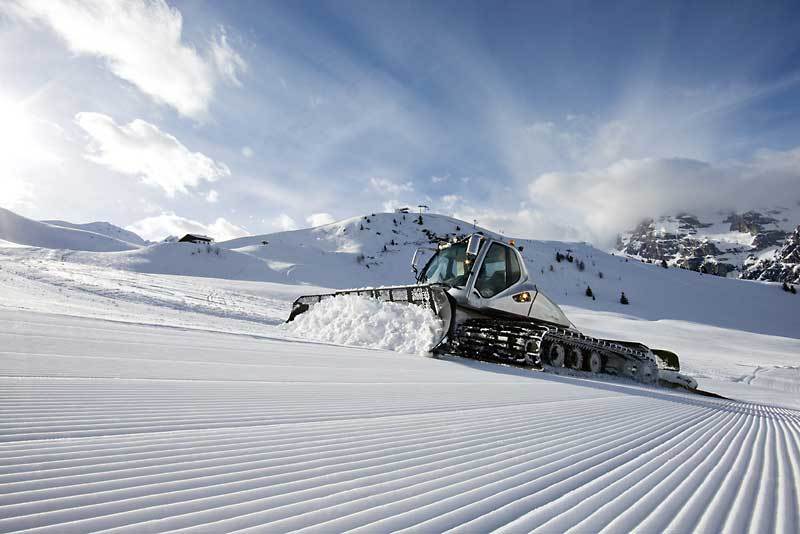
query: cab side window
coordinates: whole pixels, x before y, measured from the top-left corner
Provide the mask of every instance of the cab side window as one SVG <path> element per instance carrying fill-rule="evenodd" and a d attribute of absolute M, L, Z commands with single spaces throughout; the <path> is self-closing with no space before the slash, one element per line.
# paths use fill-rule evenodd
<path fill-rule="evenodd" d="M 489 298 L 494 296 L 509 287 L 520 279 L 520 266 L 514 253 L 507 247 L 498 243 L 493 243 L 487 253 L 475 283 L 475 288 L 483 298 Z"/>

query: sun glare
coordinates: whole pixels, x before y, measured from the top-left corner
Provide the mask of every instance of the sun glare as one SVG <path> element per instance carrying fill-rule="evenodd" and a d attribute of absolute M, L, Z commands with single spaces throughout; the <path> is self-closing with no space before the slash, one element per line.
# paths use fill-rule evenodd
<path fill-rule="evenodd" d="M 0 168 L 20 172 L 52 160 L 53 158 L 49 150 L 45 147 L 39 131 L 39 125 L 42 121 L 26 110 L 24 105 L 0 95 Z"/>

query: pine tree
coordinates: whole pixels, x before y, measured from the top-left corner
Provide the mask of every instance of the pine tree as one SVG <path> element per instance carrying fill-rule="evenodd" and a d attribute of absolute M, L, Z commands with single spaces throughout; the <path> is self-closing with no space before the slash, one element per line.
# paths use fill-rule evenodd
<path fill-rule="evenodd" d="M 782 290 L 786 292 L 788 292 L 791 290 L 785 281 L 782 283 Z"/>
<path fill-rule="evenodd" d="M 665 259 L 662 259 L 661 264 L 661 266 L 665 269 L 669 268 L 668 267 L 668 265 Z"/>
<path fill-rule="evenodd" d="M 620 302 L 620 304 L 624 305 L 628 305 L 629 303 L 629 301 L 624 292 L 623 290 L 621 293 Z"/>
<path fill-rule="evenodd" d="M 577 263 L 577 267 L 579 271 L 584 271 L 585 269 L 585 265 L 582 259 Z"/>
<path fill-rule="evenodd" d="M 560 263 L 564 258 L 564 257 L 561 253 L 557 251 L 556 254 L 555 258 L 558 263 Z"/>
<path fill-rule="evenodd" d="M 360 230 L 362 230 L 363 232 L 364 228 L 362 224 L 361 223 L 360 226 Z"/>
<path fill-rule="evenodd" d="M 598 273 L 598 277 L 601 279 L 603 279 L 604 276 L 602 271 L 601 271 L 599 272 Z"/>
<path fill-rule="evenodd" d="M 586 296 L 590 298 L 594 298 L 594 296 L 592 290 L 590 286 L 587 286 L 585 293 Z"/>
<path fill-rule="evenodd" d="M 793 294 L 797 294 L 797 291 L 794 285 L 793 285 L 791 286 L 790 287 L 790 293 Z"/>
<path fill-rule="evenodd" d="M 387 252 L 387 247 L 385 243 L 383 246 L 383 251 L 386 252 Z"/>

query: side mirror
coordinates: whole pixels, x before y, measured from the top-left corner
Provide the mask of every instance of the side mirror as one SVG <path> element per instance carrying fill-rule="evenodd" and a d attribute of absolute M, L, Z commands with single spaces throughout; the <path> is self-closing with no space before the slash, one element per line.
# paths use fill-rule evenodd
<path fill-rule="evenodd" d="M 471 235 L 467 244 L 466 255 L 473 257 L 477 256 L 480 248 L 481 236 L 476 234 Z"/>
<path fill-rule="evenodd" d="M 419 279 L 418 262 L 422 255 L 422 252 L 420 248 L 417 248 L 414 253 L 411 263 L 411 268 L 415 274 L 415 278 Z"/>

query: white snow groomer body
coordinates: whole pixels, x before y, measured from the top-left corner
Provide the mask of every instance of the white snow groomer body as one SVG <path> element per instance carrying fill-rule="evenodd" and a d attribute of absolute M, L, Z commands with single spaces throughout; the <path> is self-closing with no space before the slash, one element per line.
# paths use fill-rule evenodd
<path fill-rule="evenodd" d="M 450 354 L 535 368 L 566 368 L 598 374 L 602 373 L 625 376 L 646 384 L 659 383 L 693 389 L 698 385 L 693 379 L 680 374 L 678 357 L 672 352 L 653 349 L 639 343 L 600 339 L 582 334 L 571 322 L 557 305 L 539 290 L 531 278 L 519 251 L 513 244 L 476 233 L 460 241 L 442 244 L 420 271 L 416 265 L 423 249 L 418 249 L 412 261 L 412 268 L 417 275 L 418 285 L 344 290 L 329 294 L 303 296 L 295 300 L 289 321 L 323 299 L 347 294 L 430 307 L 444 322 L 442 336 L 432 351 L 437 354 Z"/>

